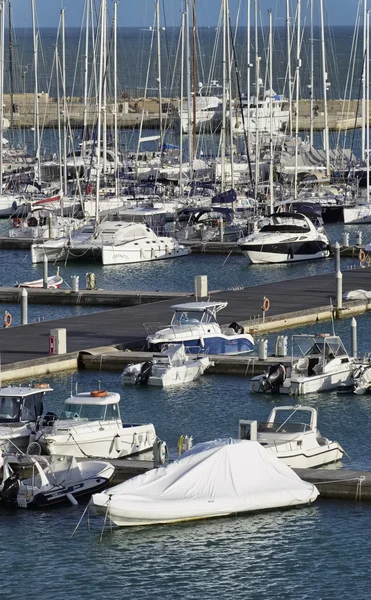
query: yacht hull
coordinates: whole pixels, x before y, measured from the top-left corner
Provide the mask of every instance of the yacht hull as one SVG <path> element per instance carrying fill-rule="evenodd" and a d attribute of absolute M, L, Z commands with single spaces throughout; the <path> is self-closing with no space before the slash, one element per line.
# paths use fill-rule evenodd
<path fill-rule="evenodd" d="M 175 343 L 183 343 L 189 354 L 199 354 L 201 350 L 209 354 L 216 354 L 233 355 L 251 352 L 254 348 L 253 340 L 251 336 L 222 336 L 224 335 L 209 337 L 203 336 L 201 340 L 199 336 L 192 339 L 182 339 L 175 334 L 176 337 L 163 340 L 159 343 L 153 343 L 149 342 L 149 350 L 155 352 L 159 352 L 164 344 Z"/>
<path fill-rule="evenodd" d="M 309 241 L 305 242 L 289 242 L 273 244 L 251 244 L 241 245 L 242 253 L 248 257 L 253 264 L 280 263 L 286 263 L 324 258 L 329 257 L 330 253 L 328 245 L 324 242 L 318 241 Z"/>

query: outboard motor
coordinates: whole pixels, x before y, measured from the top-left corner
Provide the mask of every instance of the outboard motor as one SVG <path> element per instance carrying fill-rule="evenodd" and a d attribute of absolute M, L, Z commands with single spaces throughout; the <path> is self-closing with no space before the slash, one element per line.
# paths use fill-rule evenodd
<path fill-rule="evenodd" d="M 229 326 L 229 328 L 234 330 L 236 334 L 244 334 L 245 332 L 244 327 L 238 323 L 236 322 L 232 322 Z"/>
<path fill-rule="evenodd" d="M 147 385 L 148 383 L 149 377 L 151 376 L 152 372 L 153 361 L 149 360 L 145 362 L 144 362 L 141 368 L 141 370 L 136 379 L 136 384 L 143 385 Z"/>
<path fill-rule="evenodd" d="M 286 377 L 286 371 L 284 365 L 280 364 L 273 364 L 269 369 L 268 374 L 261 380 L 261 388 L 264 393 L 270 391 L 274 393 L 278 393 L 280 387 L 283 383 Z"/>
<path fill-rule="evenodd" d="M 4 481 L 3 488 L 0 494 L 1 499 L 10 504 L 16 504 L 18 494 L 20 485 L 20 477 L 18 473 L 13 473 Z"/>

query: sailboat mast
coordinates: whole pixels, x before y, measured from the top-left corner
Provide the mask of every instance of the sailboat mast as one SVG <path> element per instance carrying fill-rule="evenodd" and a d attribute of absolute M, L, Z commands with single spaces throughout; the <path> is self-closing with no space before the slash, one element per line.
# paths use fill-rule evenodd
<path fill-rule="evenodd" d="M 13 114 L 14 98 L 14 89 L 13 66 L 13 38 L 12 21 L 11 0 L 9 0 L 8 9 L 8 21 L 9 33 L 8 31 L 9 39 L 9 72 L 10 94 L 10 123 L 11 147 L 14 148 L 14 118 Z"/>
<path fill-rule="evenodd" d="M 310 30 L 311 34 L 310 51 L 310 145 L 313 149 L 314 125 L 314 64 L 314 42 L 313 13 L 313 0 L 310 0 Z"/>
<path fill-rule="evenodd" d="M 117 111 L 117 6 L 118 2 L 115 0 L 114 5 L 113 29 L 114 35 L 114 97 L 114 154 L 115 176 L 115 196 L 117 199 L 119 193 L 118 184 L 118 134 Z"/>
<path fill-rule="evenodd" d="M 366 154 L 365 125 L 366 117 L 365 119 L 366 103 L 366 72 L 365 74 L 366 68 L 365 62 L 367 43 L 366 37 L 367 19 L 367 0 L 364 0 L 363 7 L 363 59 L 362 82 L 362 117 L 361 121 L 362 125 L 362 146 L 361 150 L 362 154 L 362 158 L 363 162 L 366 158 Z"/>
<path fill-rule="evenodd" d="M 34 152 L 36 157 L 37 165 L 37 175 L 39 182 L 41 178 L 40 175 L 40 148 L 39 125 L 39 114 L 38 91 L 38 32 L 36 32 L 35 0 L 31 0 L 32 23 L 33 37 L 34 68 Z"/>
<path fill-rule="evenodd" d="M 270 194 L 270 214 L 273 214 L 274 210 L 274 193 L 273 170 L 274 151 L 273 144 L 273 98 L 272 94 L 273 86 L 273 62 L 272 58 L 273 50 L 272 10 L 270 8 L 269 13 L 269 76 L 270 98 L 270 168 L 269 172 Z"/>
<path fill-rule="evenodd" d="M 180 130 L 179 153 L 179 187 L 180 197 L 183 193 L 183 124 L 182 120 L 183 110 L 184 80 L 184 57 L 185 35 L 185 14 L 183 11 L 181 18 L 181 63 L 180 86 Z"/>
<path fill-rule="evenodd" d="M 225 157 L 226 135 L 226 66 L 226 29 L 227 25 L 226 21 L 227 7 L 227 0 L 223 0 L 223 24 L 222 37 L 223 41 L 222 56 L 222 117 L 221 140 L 221 191 L 223 192 L 225 189 Z"/>
<path fill-rule="evenodd" d="M 292 137 L 292 83 L 291 60 L 291 33 L 290 0 L 286 0 L 286 26 L 287 48 L 287 64 L 288 82 L 289 104 L 289 136 Z"/>
<path fill-rule="evenodd" d="M 329 176 L 330 174 L 329 141 L 328 115 L 327 100 L 327 89 L 328 85 L 327 80 L 326 64 L 325 43 L 324 28 L 323 5 L 323 0 L 320 0 L 320 11 L 321 33 L 322 64 L 323 89 L 324 105 L 324 138 L 323 143 L 326 154 L 326 175 Z"/>
<path fill-rule="evenodd" d="M 301 62 L 300 58 L 301 40 L 301 0 L 297 0 L 297 38 L 296 61 L 296 108 L 295 131 L 295 164 L 294 187 L 294 198 L 297 199 L 298 193 L 298 155 L 299 133 L 299 106 L 300 84 L 300 70 Z"/>
<path fill-rule="evenodd" d="M 196 124 L 197 102 L 197 57 L 197 40 L 196 17 L 196 0 L 192 0 L 192 7 L 193 29 L 193 158 L 197 157 L 196 156 L 197 137 L 196 136 Z"/>
<path fill-rule="evenodd" d="M 156 22 L 157 44 L 157 57 L 158 79 L 159 108 L 159 122 L 160 144 L 160 150 L 162 153 L 163 141 L 163 126 L 162 103 L 162 90 L 161 67 L 161 51 L 160 28 L 160 11 L 159 0 L 156 0 Z"/>
<path fill-rule="evenodd" d="M 369 49 L 370 45 L 370 11 L 367 11 L 366 28 L 367 32 L 366 55 L 366 179 L 367 177 L 366 184 L 367 202 L 371 201 L 370 200 L 370 182 L 369 178 L 370 172 L 370 116 L 369 112 L 370 90 L 370 68 L 369 70 L 370 53 Z"/>
<path fill-rule="evenodd" d="M 191 70 L 190 46 L 189 31 L 190 20 L 189 11 L 189 4 L 190 0 L 185 0 L 186 24 L 186 61 L 187 67 L 186 71 L 187 83 L 187 92 L 188 132 L 188 154 L 189 160 L 190 172 L 192 175 L 193 169 L 193 154 L 192 131 L 191 125 L 192 121 L 192 114 L 191 91 L 191 80 L 190 76 Z"/>
<path fill-rule="evenodd" d="M 99 199 L 100 191 L 101 147 L 101 132 L 102 110 L 103 75 L 104 63 L 104 50 L 105 38 L 104 34 L 106 9 L 106 0 L 101 0 L 101 8 L 100 45 L 99 68 L 98 97 L 98 111 L 97 134 L 97 148 L 96 171 L 96 196 L 95 217 L 96 227 L 99 222 Z"/>
<path fill-rule="evenodd" d="M 84 98 L 83 121 L 83 142 L 86 138 L 87 120 L 88 91 L 88 66 L 89 44 L 89 33 L 90 11 L 90 0 L 86 0 L 85 5 L 86 12 L 85 31 L 85 45 L 84 68 Z"/>
<path fill-rule="evenodd" d="M 4 84 L 4 46 L 5 16 L 5 2 L 6 1 L 2 0 L 0 8 L 0 76 L 0 195 L 3 191 L 3 144 L 2 140 L 3 136 L 4 118 L 3 86 Z"/>
<path fill-rule="evenodd" d="M 67 194 L 67 121 L 66 78 L 66 61 L 65 34 L 65 11 L 63 8 L 61 11 L 61 24 L 62 46 L 62 79 L 63 101 L 63 190 L 65 197 Z"/>
<path fill-rule="evenodd" d="M 255 143 L 255 184 L 254 186 L 255 200 L 257 200 L 259 189 L 260 162 L 259 131 L 259 112 L 258 108 L 259 104 L 260 71 L 260 60 L 258 46 L 258 0 L 255 0 L 254 7 L 254 16 L 255 38 L 255 104 L 255 120 L 256 124 Z"/>

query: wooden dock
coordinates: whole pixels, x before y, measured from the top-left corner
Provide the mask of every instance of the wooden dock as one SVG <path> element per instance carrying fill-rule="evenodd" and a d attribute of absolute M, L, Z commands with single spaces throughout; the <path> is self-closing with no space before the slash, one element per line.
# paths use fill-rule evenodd
<path fill-rule="evenodd" d="M 6 371 L 14 371 L 12 364 L 38 359 L 44 362 L 47 374 L 49 357 L 48 352 L 50 330 L 56 328 L 67 328 L 67 347 L 69 354 L 92 348 L 114 346 L 120 349 L 144 349 L 147 332 L 143 324 L 148 322 L 168 324 L 172 313 L 171 305 L 185 301 L 184 295 L 170 299 L 63 319 L 12 327 L 0 330 L 0 339 L 2 370 L 2 376 L 6 377 Z M 210 294 L 211 300 L 228 302 L 227 308 L 220 313 L 220 321 L 223 326 L 233 321 L 242 323 L 253 332 L 263 332 L 284 329 L 290 326 L 316 322 L 330 318 L 332 313 L 330 303 L 335 301 L 336 292 L 335 273 L 306 277 L 223 292 L 219 291 Z M 371 290 L 371 267 L 343 272 L 343 291 L 362 289 Z M 341 315 L 346 316 L 363 313 L 371 309 L 371 303 L 367 300 L 346 302 Z M 270 309 L 265 315 L 264 324 L 261 309 L 264 296 L 270 299 Z"/>

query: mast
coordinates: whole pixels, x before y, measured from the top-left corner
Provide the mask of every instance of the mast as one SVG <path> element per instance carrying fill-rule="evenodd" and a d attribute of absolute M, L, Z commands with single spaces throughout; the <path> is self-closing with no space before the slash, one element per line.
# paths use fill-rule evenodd
<path fill-rule="evenodd" d="M 247 0 L 248 4 L 247 5 L 247 131 L 248 141 L 250 141 L 250 107 L 251 85 L 251 32 L 251 0 Z"/>
<path fill-rule="evenodd" d="M 297 187 L 298 181 L 298 159 L 299 129 L 299 106 L 300 84 L 300 68 L 301 64 L 300 55 L 301 29 L 300 30 L 301 22 L 301 0 L 297 0 L 297 38 L 296 61 L 296 108 L 295 131 L 295 164 L 294 187 L 294 198 L 297 199 L 298 191 Z"/>
<path fill-rule="evenodd" d="M 369 37 L 370 33 L 370 11 L 367 11 L 366 30 L 367 35 L 366 56 L 366 103 L 367 105 L 366 116 L 366 175 L 367 179 L 366 184 L 367 202 L 371 201 L 370 200 L 370 183 L 369 179 L 370 171 L 370 116 L 369 112 L 370 90 L 370 71 L 369 67 L 370 55 L 369 49 L 370 43 Z"/>
<path fill-rule="evenodd" d="M 270 168 L 269 173 L 270 195 L 270 214 L 273 214 L 274 208 L 274 193 L 273 170 L 274 151 L 273 144 L 273 97 L 271 92 L 270 95 Z M 272 58 L 273 50 L 272 23 L 272 11 L 270 8 L 269 13 L 269 86 L 272 93 L 273 86 L 273 62 Z"/>
<path fill-rule="evenodd" d="M 193 154 L 192 131 L 191 125 L 192 121 L 192 114 L 191 91 L 191 80 L 190 78 L 191 66 L 190 47 L 189 30 L 190 19 L 189 14 L 189 4 L 190 0 L 185 0 L 186 22 L 186 61 L 187 67 L 186 71 L 187 85 L 187 101 L 188 123 L 187 134 L 188 132 L 188 147 L 189 167 L 191 175 L 193 171 Z"/>
<path fill-rule="evenodd" d="M 179 164 L 180 168 L 179 177 L 179 185 L 180 197 L 183 193 L 183 124 L 182 120 L 183 110 L 184 79 L 184 57 L 185 35 L 185 14 L 186 13 L 182 12 L 181 21 L 181 54 L 180 95 L 180 130 L 179 153 Z"/>
<path fill-rule="evenodd" d="M 313 149 L 313 140 L 314 110 L 314 39 L 313 16 L 313 0 L 310 0 L 310 62 L 310 117 L 310 145 Z"/>
<path fill-rule="evenodd" d="M 59 181 L 60 189 L 63 190 L 63 170 L 62 147 L 61 120 L 60 92 L 59 77 L 59 62 L 58 43 L 58 39 L 55 48 L 56 79 L 57 101 L 58 127 L 58 146 L 59 168 Z"/>
<path fill-rule="evenodd" d="M 2 142 L 4 126 L 4 104 L 3 100 L 4 70 L 4 41 L 5 21 L 5 0 L 1 0 L 0 11 L 0 79 L 0 194 L 4 193 L 3 192 L 3 142 Z"/>
<path fill-rule="evenodd" d="M 326 173 L 328 177 L 330 174 L 330 168 L 329 145 L 329 137 L 328 120 L 327 97 L 327 89 L 328 85 L 327 80 L 326 64 L 325 45 L 324 28 L 323 5 L 323 0 L 320 0 L 320 10 L 321 32 L 322 65 L 323 86 L 324 106 L 324 138 L 323 142 L 326 155 Z"/>
<path fill-rule="evenodd" d="M 196 156 L 196 147 L 197 145 L 196 128 L 197 98 L 197 63 L 196 54 L 197 46 L 196 13 L 196 0 L 192 0 L 192 7 L 193 29 L 193 160 Z"/>
<path fill-rule="evenodd" d="M 10 93 L 10 111 L 11 147 L 14 148 L 14 118 L 13 114 L 14 98 L 14 90 L 13 67 L 13 40 L 12 21 L 11 0 L 9 0 L 8 11 L 8 21 L 9 33 L 8 31 L 9 39 L 9 71 Z"/>
<path fill-rule="evenodd" d="M 233 141 L 233 130 L 232 107 L 232 88 L 231 65 L 231 32 L 230 19 L 229 4 L 228 0 L 226 0 L 227 8 L 227 59 L 228 69 L 227 73 L 228 85 L 228 106 L 230 118 L 229 119 L 229 137 L 230 153 L 231 175 L 231 187 L 234 188 L 234 171 L 233 150 L 234 146 Z"/>
<path fill-rule="evenodd" d="M 106 21 L 107 17 L 107 0 L 104 0 L 104 14 L 102 20 L 103 51 L 103 57 L 102 55 L 103 65 L 103 81 L 102 114 L 103 118 L 102 131 L 102 136 L 103 146 L 102 150 L 103 154 L 103 175 L 105 180 L 107 170 L 107 112 L 106 108 L 107 96 L 107 25 Z M 98 146 L 98 153 L 101 154 L 101 148 L 102 147 Z"/>
<path fill-rule="evenodd" d="M 156 12 L 156 18 L 157 40 L 157 54 L 158 76 L 158 82 L 159 104 L 159 121 L 160 143 L 160 151 L 162 154 L 163 140 L 163 130 L 162 107 L 162 91 L 161 68 L 161 53 L 160 30 L 160 11 L 159 0 L 156 0 L 155 10 Z"/>
<path fill-rule="evenodd" d="M 37 163 L 37 175 L 39 182 L 41 178 L 40 171 L 40 144 L 39 121 L 38 85 L 38 32 L 36 32 L 35 0 L 31 0 L 32 23 L 33 35 L 33 42 L 34 64 L 34 151 Z"/>
<path fill-rule="evenodd" d="M 292 83 L 291 60 L 291 32 L 290 9 L 290 0 L 286 0 L 286 18 L 287 52 L 287 58 L 288 80 L 289 104 L 289 132 L 290 138 L 292 135 Z"/>
<path fill-rule="evenodd" d="M 366 67 L 365 63 L 367 38 L 366 32 L 367 26 L 367 0 L 364 0 L 363 5 L 363 57 L 362 80 L 362 120 L 361 118 L 362 126 L 362 150 L 361 148 L 363 162 L 366 158 L 366 154 L 365 150 L 366 148 L 365 137 L 366 105 L 365 107 L 366 89 Z"/>
<path fill-rule="evenodd" d="M 101 16 L 100 47 L 99 70 L 98 95 L 98 112 L 97 135 L 97 153 L 96 168 L 97 172 L 96 179 L 96 195 L 95 218 L 96 227 L 99 222 L 99 205 L 100 185 L 101 153 L 101 136 L 102 98 L 103 86 L 104 50 L 105 38 L 104 34 L 106 9 L 106 0 L 101 0 Z"/>
<path fill-rule="evenodd" d="M 255 76 L 256 80 L 255 87 L 255 102 L 256 120 L 255 159 L 255 184 L 254 188 L 255 196 L 255 200 L 257 200 L 258 193 L 259 189 L 260 153 L 259 142 L 259 112 L 258 110 L 259 98 L 260 60 L 258 48 L 258 0 L 255 0 L 254 7 L 254 16 L 255 38 Z"/>
<path fill-rule="evenodd" d="M 63 102 L 63 191 L 64 195 L 67 195 L 67 112 L 66 89 L 66 65 L 65 42 L 65 11 L 63 8 L 61 11 L 61 23 L 62 45 L 62 80 Z M 61 205 L 62 208 L 62 202 Z"/>
<path fill-rule="evenodd" d="M 226 29 L 227 25 L 226 21 L 227 7 L 227 0 L 223 0 L 223 22 L 222 37 L 223 41 L 222 54 L 223 52 L 222 59 L 222 117 L 221 140 L 221 191 L 223 192 L 225 188 L 225 157 L 226 135 Z"/>
<path fill-rule="evenodd" d="M 118 3 L 116 0 L 114 3 L 114 15 L 113 19 L 114 35 L 114 49 L 113 47 L 114 55 L 114 154 L 115 176 L 115 197 L 117 198 L 119 193 L 118 186 L 118 134 L 117 111 L 117 7 Z"/>
<path fill-rule="evenodd" d="M 86 19 L 85 28 L 86 26 L 85 35 L 85 45 L 84 68 L 84 98 L 83 121 L 83 142 L 86 138 L 87 122 L 87 116 L 88 94 L 88 66 L 89 44 L 89 32 L 90 10 L 90 0 L 86 0 L 85 6 L 86 8 Z"/>

